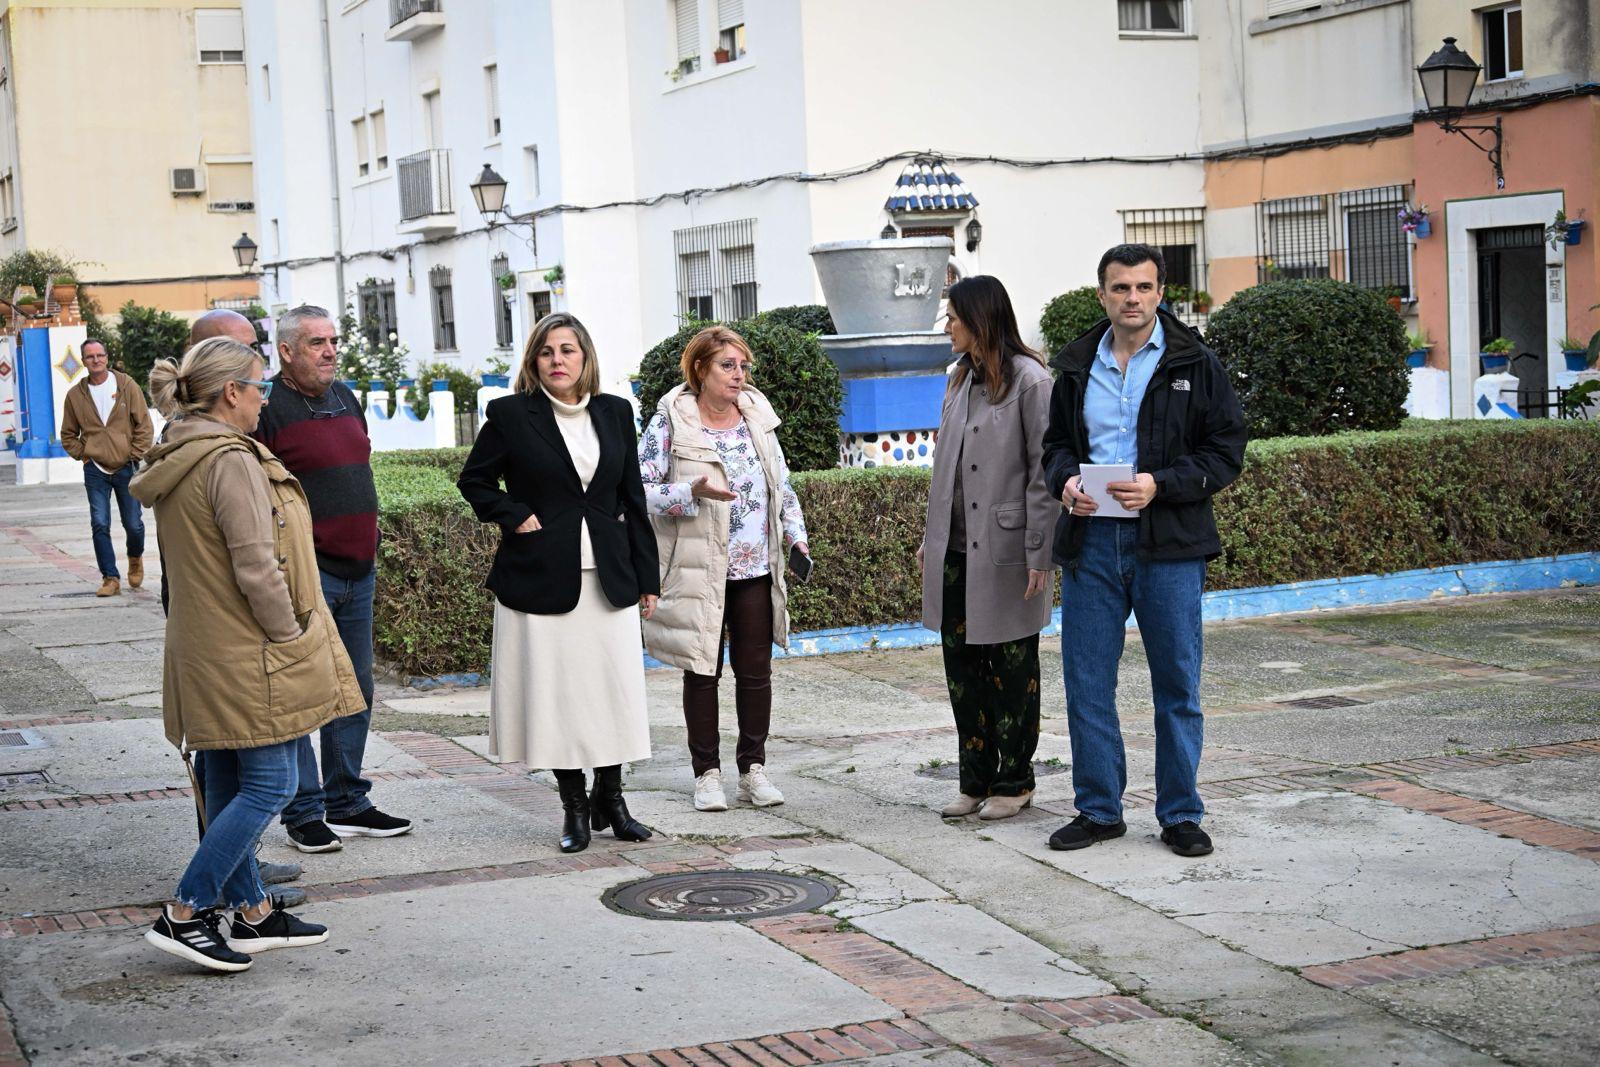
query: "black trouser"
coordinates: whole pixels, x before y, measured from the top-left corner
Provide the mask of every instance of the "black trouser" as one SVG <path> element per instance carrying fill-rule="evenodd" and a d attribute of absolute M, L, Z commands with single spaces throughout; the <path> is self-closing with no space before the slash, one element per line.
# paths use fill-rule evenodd
<path fill-rule="evenodd" d="M 991 644 L 973 644 L 966 641 L 966 554 L 948 551 L 944 563 L 941 632 L 944 666 L 959 739 L 960 792 L 969 796 L 1018 796 L 1035 788 L 1032 762 L 1040 732 L 1040 673 L 1038 633 L 1013 641 Z"/>
<path fill-rule="evenodd" d="M 723 648 L 726 641 L 736 681 L 736 709 L 739 731 L 735 763 L 742 774 L 753 764 L 766 764 L 765 745 L 771 724 L 771 650 L 773 639 L 771 574 L 755 578 L 726 582 L 723 632 L 719 637 L 715 675 L 701 675 L 684 671 L 683 704 L 693 771 L 696 777 L 720 765 L 718 719 L 718 684 L 722 671 Z"/>

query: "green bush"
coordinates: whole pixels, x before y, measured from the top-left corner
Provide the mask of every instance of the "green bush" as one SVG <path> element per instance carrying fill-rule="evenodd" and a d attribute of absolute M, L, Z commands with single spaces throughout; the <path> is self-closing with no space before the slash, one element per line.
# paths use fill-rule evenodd
<path fill-rule="evenodd" d="M 1095 286 L 1084 286 L 1059 295 L 1048 302 L 1042 312 L 1040 327 L 1048 354 L 1052 356 L 1067 344 L 1107 316 L 1097 297 Z"/>
<path fill-rule="evenodd" d="M 436 379 L 446 380 L 455 399 L 455 409 L 458 414 L 475 409 L 477 392 L 481 384 L 478 379 L 455 365 L 440 362 L 418 366 L 416 377 L 417 385 L 412 397 L 412 407 L 418 418 L 425 418 L 431 407 L 431 382 Z"/>
<path fill-rule="evenodd" d="M 1397 431 L 1252 441 L 1241 478 L 1214 500 L 1225 553 L 1208 568 L 1208 587 L 1223 589 L 1593 550 L 1600 538 L 1600 423 L 1543 421 L 1417 422 Z M 496 527 L 477 523 L 453 485 L 465 449 L 380 454 L 375 462 L 384 537 L 380 548 L 376 624 L 378 646 L 404 672 L 426 674 L 480 670 L 487 664 L 493 600 L 481 587 L 500 536 Z M 791 586 L 791 615 L 795 631 L 900 622 L 920 617 L 920 584 L 914 556 L 923 526 L 930 472 L 917 469 L 825 470 L 794 476 L 818 567 L 811 584 Z"/>
<path fill-rule="evenodd" d="M 790 469 L 797 471 L 831 469 L 838 465 L 839 449 L 838 421 L 843 393 L 837 369 L 824 353 L 815 337 L 760 315 L 727 325 L 745 339 L 754 357 L 753 381 L 771 403 L 782 421 L 777 433 Z M 682 382 L 679 360 L 688 341 L 708 323 L 691 321 L 645 354 L 639 369 L 641 415 L 645 421 L 654 414 L 663 395 Z"/>
<path fill-rule="evenodd" d="M 1242 403 L 1252 438 L 1391 429 L 1401 424 L 1409 383 L 1404 357 L 1409 350 L 1403 321 L 1378 294 L 1350 283 L 1327 278 L 1264 283 L 1237 293 L 1210 317 L 1206 338 L 1227 368 Z"/>
<path fill-rule="evenodd" d="M 147 386 L 149 371 L 157 359 L 180 359 L 188 346 L 190 327 L 188 323 L 171 313 L 137 305 L 130 300 L 122 306 L 117 331 L 123 370 L 142 387 Z"/>
<path fill-rule="evenodd" d="M 836 331 L 831 315 L 824 305 L 795 305 L 776 308 L 761 312 L 751 318 L 782 324 L 807 334 L 834 335 Z"/>

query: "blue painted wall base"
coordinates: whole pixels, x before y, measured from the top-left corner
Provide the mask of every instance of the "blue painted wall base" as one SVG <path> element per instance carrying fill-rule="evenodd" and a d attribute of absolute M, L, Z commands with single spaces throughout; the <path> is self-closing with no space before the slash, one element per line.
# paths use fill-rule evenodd
<path fill-rule="evenodd" d="M 947 379 L 943 374 L 893 377 L 847 378 L 842 381 L 844 392 L 839 421 L 841 432 L 848 434 L 928 429 L 937 427 Z"/>

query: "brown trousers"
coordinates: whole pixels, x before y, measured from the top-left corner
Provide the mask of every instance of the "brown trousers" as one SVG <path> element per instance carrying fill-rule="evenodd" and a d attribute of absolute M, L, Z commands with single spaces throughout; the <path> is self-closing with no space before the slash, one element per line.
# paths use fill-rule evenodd
<path fill-rule="evenodd" d="M 736 708 L 739 731 L 736 760 L 739 773 L 745 773 L 752 764 L 765 764 L 765 745 L 771 722 L 771 650 L 773 638 L 771 576 L 727 581 L 722 635 L 718 639 L 717 674 L 708 676 L 684 671 L 683 705 L 693 771 L 697 778 L 711 768 L 720 768 L 718 720 L 718 682 L 721 676 L 724 643 L 735 675 Z"/>

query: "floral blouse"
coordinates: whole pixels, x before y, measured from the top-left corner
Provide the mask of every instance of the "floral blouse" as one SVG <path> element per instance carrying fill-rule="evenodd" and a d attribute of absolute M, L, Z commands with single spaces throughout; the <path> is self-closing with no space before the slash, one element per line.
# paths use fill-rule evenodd
<path fill-rule="evenodd" d="M 765 476 L 747 424 L 742 418 L 735 427 L 724 430 L 706 428 L 702 431 L 722 462 L 730 489 L 738 497 L 730 503 L 728 580 L 756 578 L 770 573 L 767 531 L 769 501 Z M 669 482 L 671 453 L 670 423 L 666 414 L 658 411 L 646 426 L 639 443 L 640 463 L 648 507 L 655 515 L 687 517 L 697 516 L 700 500 L 692 496 L 690 482 Z M 785 546 L 808 540 L 798 500 L 792 487 L 789 472 L 780 451 L 777 461 L 781 484 L 780 518 Z"/>

